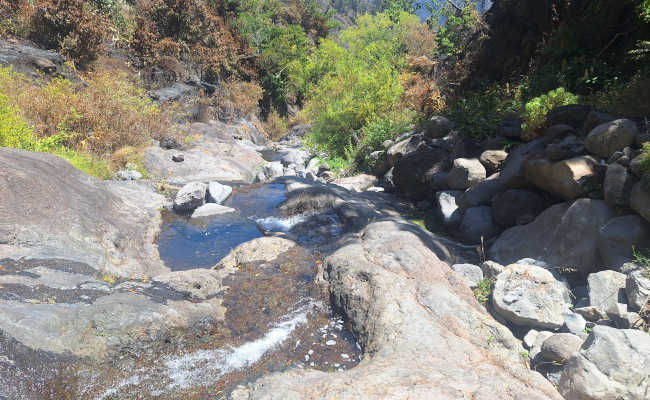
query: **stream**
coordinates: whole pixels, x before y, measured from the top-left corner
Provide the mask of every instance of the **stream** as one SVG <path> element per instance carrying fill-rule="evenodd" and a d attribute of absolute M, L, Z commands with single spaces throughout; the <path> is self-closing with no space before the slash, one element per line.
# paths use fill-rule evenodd
<path fill-rule="evenodd" d="M 143 354 L 111 361 L 110 365 L 86 365 L 76 368 L 73 375 L 83 378 L 77 383 L 81 398 L 98 399 L 222 399 L 237 386 L 267 374 L 292 368 L 309 368 L 333 372 L 353 368 L 362 358 L 361 350 L 352 333 L 347 330 L 343 319 L 331 309 L 327 290 L 316 283 L 316 275 L 321 261 L 317 243 L 330 240 L 340 233 L 340 223 L 334 215 L 309 215 L 285 218 L 279 214 L 278 207 L 286 198 L 284 184 L 262 184 L 235 187 L 232 195 L 224 204 L 237 212 L 210 218 L 193 219 L 165 211 L 158 243 L 161 259 L 173 270 L 185 270 L 193 268 L 211 268 L 237 245 L 262 236 L 264 231 L 279 231 L 293 235 L 299 244 L 272 261 L 242 264 L 235 274 L 229 276 L 223 284 L 230 287 L 221 299 L 226 311 L 224 320 L 204 326 L 198 331 L 180 334 L 168 343 L 156 344 Z"/>

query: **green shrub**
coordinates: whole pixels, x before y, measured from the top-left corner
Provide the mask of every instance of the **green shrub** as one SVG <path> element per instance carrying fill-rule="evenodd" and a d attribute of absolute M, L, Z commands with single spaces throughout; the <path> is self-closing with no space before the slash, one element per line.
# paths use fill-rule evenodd
<path fill-rule="evenodd" d="M 561 87 L 551 91 L 544 95 L 534 98 L 525 104 L 523 117 L 524 121 L 524 130 L 531 132 L 535 132 L 544 126 L 548 112 L 557 107 L 572 104 L 578 103 L 578 97 Z"/>
<path fill-rule="evenodd" d="M 465 93 L 460 97 L 450 101 L 442 112 L 446 116 L 457 124 L 463 134 L 478 139 L 492 135 L 496 129 L 496 125 L 508 115 L 513 114 L 518 114 L 521 110 L 521 106 L 518 95 L 518 89 L 511 90 L 508 86 L 501 86 L 495 85 L 479 91 Z"/>
<path fill-rule="evenodd" d="M 490 299 L 494 288 L 495 280 L 492 278 L 484 278 L 479 282 L 477 287 L 473 291 L 476 298 L 481 304 L 486 305 Z"/>
<path fill-rule="evenodd" d="M 410 24 L 415 17 L 403 12 L 399 18 L 385 14 L 359 16 L 357 25 L 342 32 L 338 43 L 325 39 L 318 50 L 313 53 L 303 67 L 296 72 L 298 82 L 309 90 L 307 108 L 313 125 L 308 142 L 333 158 L 345 159 L 349 162 L 363 161 L 370 152 L 379 148 L 379 144 L 386 138 L 393 137 L 402 132 L 411 115 L 402 102 L 404 90 L 402 73 L 405 67 L 405 54 L 407 47 L 404 42 L 407 33 L 406 22 Z"/>
<path fill-rule="evenodd" d="M 10 105 L 8 97 L 4 95 L 0 94 L 0 147 L 9 147 L 28 150 L 32 150 L 35 140 L 32 130 L 22 118 L 14 107 Z"/>

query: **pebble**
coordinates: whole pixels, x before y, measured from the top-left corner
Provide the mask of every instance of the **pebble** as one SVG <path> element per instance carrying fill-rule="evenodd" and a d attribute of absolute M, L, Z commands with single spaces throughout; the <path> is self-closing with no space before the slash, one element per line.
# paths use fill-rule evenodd
<path fill-rule="evenodd" d="M 349 359 L 349 355 L 344 353 L 340 355 L 342 356 L 341 357 L 345 359 Z"/>
<path fill-rule="evenodd" d="M 325 343 L 327 344 L 325 345 L 332 346 L 336 345 L 336 341 L 334 340 L 329 340 Z"/>

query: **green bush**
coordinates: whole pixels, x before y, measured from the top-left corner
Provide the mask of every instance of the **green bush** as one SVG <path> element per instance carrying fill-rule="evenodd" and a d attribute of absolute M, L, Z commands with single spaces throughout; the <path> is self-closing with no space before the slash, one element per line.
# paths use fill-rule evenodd
<path fill-rule="evenodd" d="M 524 121 L 524 130 L 531 132 L 535 132 L 544 126 L 547 113 L 556 107 L 578 103 L 578 97 L 561 87 L 546 94 L 534 98 L 525 104 L 523 117 Z"/>
<path fill-rule="evenodd" d="M 518 89 L 511 90 L 506 86 L 495 85 L 482 90 L 466 93 L 461 97 L 450 101 L 443 113 L 446 116 L 457 124 L 463 134 L 478 139 L 492 135 L 496 128 L 496 125 L 505 117 L 510 114 L 518 114 L 522 109 L 518 96 Z"/>
<path fill-rule="evenodd" d="M 356 162 L 363 168 L 367 155 L 380 147 L 382 141 L 402 133 L 412 116 L 402 101 L 404 91 L 403 74 L 405 63 L 407 25 L 411 26 L 415 17 L 402 11 L 397 19 L 393 14 L 364 15 L 358 18 L 357 24 L 341 33 L 339 43 L 329 40 L 322 41 L 319 49 L 312 53 L 306 62 L 292 72 L 296 77 L 296 82 L 308 92 L 307 108 L 313 125 L 307 142 L 333 157 Z"/>
<path fill-rule="evenodd" d="M 33 149 L 35 138 L 32 130 L 20 116 L 15 108 L 10 105 L 8 97 L 4 95 L 0 94 L 0 147 L 8 147 L 29 150 Z"/>

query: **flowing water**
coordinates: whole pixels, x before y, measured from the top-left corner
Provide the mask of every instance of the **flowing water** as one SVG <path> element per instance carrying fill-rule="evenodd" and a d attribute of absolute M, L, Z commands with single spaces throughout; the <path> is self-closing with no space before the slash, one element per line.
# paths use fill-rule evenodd
<path fill-rule="evenodd" d="M 202 332 L 183 335 L 173 343 L 134 359 L 121 360 L 108 368 L 89 365 L 76 370 L 75 375 L 83 377 L 83 397 L 98 399 L 138 398 L 183 399 L 221 399 L 236 386 L 269 373 L 294 368 L 311 368 L 333 372 L 353 368 L 362 358 L 361 350 L 354 337 L 345 327 L 343 319 L 330 309 L 328 292 L 315 281 L 321 259 L 317 247 L 319 243 L 329 241 L 339 234 L 341 224 L 333 214 L 282 217 L 277 208 L 286 198 L 283 183 L 235 187 L 232 197 L 223 204 L 238 210 L 234 213 L 198 220 L 166 212 L 158 243 L 161 257 L 170 268 L 177 270 L 213 266 L 233 248 L 242 243 L 263 235 L 261 230 L 292 233 L 300 245 L 272 260 L 241 265 L 236 273 L 227 278 L 224 284 L 230 288 L 221 299 L 226 311 L 225 320 L 203 327 Z"/>

